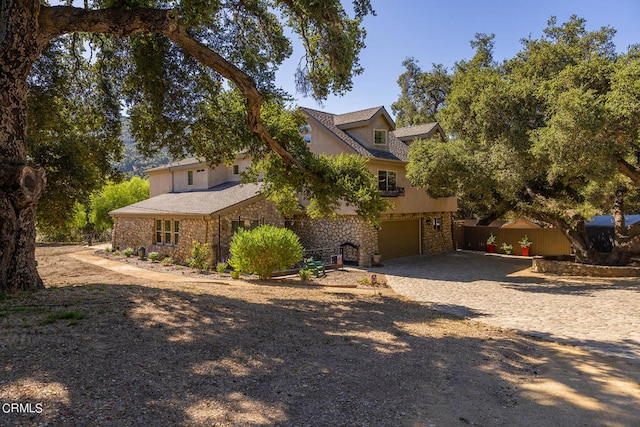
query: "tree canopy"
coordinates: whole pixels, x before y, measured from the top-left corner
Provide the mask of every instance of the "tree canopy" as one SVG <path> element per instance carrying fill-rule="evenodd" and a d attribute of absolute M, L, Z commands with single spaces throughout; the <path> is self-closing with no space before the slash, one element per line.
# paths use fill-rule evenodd
<path fill-rule="evenodd" d="M 423 124 L 436 121 L 436 114 L 445 104 L 446 97 L 450 91 L 451 77 L 446 68 L 441 64 L 433 64 L 431 71 L 422 71 L 416 59 L 409 57 L 402 64 L 407 70 L 400 75 L 397 81 L 401 89 L 401 94 L 398 100 L 392 104 L 391 108 L 396 117 L 396 122 L 399 127 Z"/>
<path fill-rule="evenodd" d="M 52 192 L 42 198 L 42 207 L 48 211 L 40 220 L 52 221 L 74 201 L 85 197 L 109 178 L 111 161 L 121 157 L 120 112 L 124 106 L 130 115 L 132 135 L 144 154 L 164 149 L 175 158 L 193 154 L 216 165 L 242 151 L 273 162 L 272 175 L 291 176 L 295 186 L 312 191 L 320 212 L 329 208 L 327 193 L 335 189 L 338 178 L 322 170 L 332 164 L 309 154 L 299 135 L 268 119 L 297 113 L 284 111 L 290 97 L 274 85 L 275 73 L 285 58 L 293 54 L 285 26 L 301 39 L 305 50 L 295 77 L 298 89 L 320 101 L 331 93 L 344 94 L 351 88 L 353 75 L 363 72 L 358 62 L 365 35 L 361 19 L 373 12 L 369 0 L 353 0 L 349 12 L 339 0 L 232 0 L 223 2 L 126 0 L 86 0 L 83 7 L 74 7 L 70 0 L 53 6 L 34 0 L 4 2 L 0 10 L 0 86 L 5 90 L 0 105 L 0 290 L 40 288 L 34 254 L 35 226 L 35 205 L 44 191 L 47 171 Z M 341 187 L 354 193 L 342 195 L 375 221 L 386 204 L 370 200 L 376 197 L 373 183 L 370 188 Z M 67 203 L 53 193 L 71 195 Z M 360 177 L 361 168 L 356 167 L 352 174 Z"/>
<path fill-rule="evenodd" d="M 640 252 L 640 236 L 636 226 L 626 227 L 623 214 L 631 207 L 638 207 L 638 187 L 640 183 L 640 129 L 638 115 L 640 111 L 640 52 L 636 46 L 621 54 L 617 53 L 612 41 L 615 31 L 607 27 L 587 32 L 585 20 L 574 16 L 567 22 L 560 25 L 552 18 L 540 39 L 522 39 L 522 50 L 510 59 L 497 64 L 492 57 L 493 37 L 480 33 L 472 44 L 477 50 L 472 60 L 457 62 L 452 78 L 451 91 L 438 118 L 453 138 L 446 142 L 425 141 L 412 145 L 410 155 L 409 177 L 415 184 L 423 186 L 432 196 L 459 193 L 467 210 L 490 218 L 513 210 L 561 228 L 572 244 L 580 261 L 623 265 L 632 253 Z M 616 239 L 612 254 L 598 254 L 592 247 L 586 234 L 585 223 L 594 214 L 613 213 L 616 220 Z"/>

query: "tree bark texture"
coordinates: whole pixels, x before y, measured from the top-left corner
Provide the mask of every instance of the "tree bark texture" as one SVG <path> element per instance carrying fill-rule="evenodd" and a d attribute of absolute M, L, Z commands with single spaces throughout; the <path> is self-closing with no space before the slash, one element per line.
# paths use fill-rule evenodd
<path fill-rule="evenodd" d="M 38 40 L 36 23 L 39 9 L 39 0 L 1 0 L 0 5 L 0 217 L 0 291 L 5 292 L 40 289 L 44 286 L 37 272 L 35 256 L 35 205 L 45 185 L 45 176 L 42 168 L 27 165 L 26 127 L 27 123 L 27 78 L 33 64 L 41 50 Z"/>

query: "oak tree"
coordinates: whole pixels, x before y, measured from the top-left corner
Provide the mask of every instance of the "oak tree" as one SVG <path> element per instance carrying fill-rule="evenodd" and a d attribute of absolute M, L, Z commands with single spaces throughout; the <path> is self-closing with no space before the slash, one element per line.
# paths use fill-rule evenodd
<path fill-rule="evenodd" d="M 131 132 L 142 151 L 149 152 L 164 148 L 177 157 L 190 153 L 217 164 L 240 151 L 279 160 L 281 176 L 293 175 L 293 181 L 319 193 L 332 188 L 335 177 L 307 167 L 319 165 L 304 149 L 299 136 L 290 140 L 276 138 L 274 127 L 265 125 L 264 105 L 279 111 L 287 105 L 287 95 L 274 86 L 275 71 L 293 51 L 284 29 L 288 25 L 301 39 L 305 52 L 295 77 L 299 88 L 320 101 L 330 93 L 343 94 L 351 88 L 353 75 L 362 72 L 357 59 L 365 41 L 361 18 L 373 12 L 369 0 L 352 0 L 353 10 L 348 13 L 339 0 L 230 0 L 225 2 L 128 0 L 85 0 L 82 8 L 69 1 L 52 6 L 38 0 L 4 0 L 0 1 L 0 209 L 0 291 L 42 288 L 35 261 L 35 230 L 36 204 L 45 189 L 46 177 L 41 163 L 51 162 L 65 176 L 64 168 L 72 168 L 80 156 L 95 156 L 92 180 L 107 170 L 105 162 L 120 156 L 115 142 L 120 131 L 120 109 L 125 106 L 131 118 Z M 371 206 L 382 206 L 369 201 L 375 187 L 371 184 L 363 199 Z M 37 112 L 30 120 L 28 101 L 32 102 Z M 77 187 L 71 179 L 66 188 Z"/>
<path fill-rule="evenodd" d="M 454 137 L 445 144 L 433 141 L 413 144 L 410 154 L 411 161 L 409 175 L 415 184 L 423 186 L 434 196 L 458 192 L 472 210 L 495 216 L 510 211 L 530 216 L 559 228 L 572 244 L 578 261 L 605 264 L 625 264 L 633 253 L 640 253 L 640 225 L 627 226 L 623 218 L 629 207 L 638 207 L 638 189 L 640 185 L 640 85 L 640 51 L 633 47 L 623 54 L 616 52 L 612 41 L 615 31 L 609 27 L 587 32 L 584 20 L 574 16 L 561 26 L 552 18 L 540 39 L 524 38 L 522 50 L 509 60 L 497 64 L 492 57 L 493 37 L 482 34 L 475 39 L 476 55 L 470 60 L 456 63 L 451 91 L 439 116 L 445 128 Z M 594 214 L 614 213 L 615 235 L 612 253 L 598 253 L 587 236 L 585 223 Z"/>

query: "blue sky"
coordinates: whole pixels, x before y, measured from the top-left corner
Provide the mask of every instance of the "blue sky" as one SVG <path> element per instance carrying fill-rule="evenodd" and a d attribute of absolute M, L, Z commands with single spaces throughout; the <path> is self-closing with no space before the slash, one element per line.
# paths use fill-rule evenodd
<path fill-rule="evenodd" d="M 423 70 L 431 69 L 431 63 L 441 63 L 451 70 L 455 62 L 473 57 L 473 52 L 469 43 L 476 33 L 494 33 L 494 59 L 499 60 L 510 58 L 521 49 L 520 39 L 529 37 L 540 38 L 550 16 L 556 16 L 559 24 L 566 22 L 572 14 L 586 19 L 587 30 L 597 30 L 604 26 L 610 26 L 617 30 L 614 42 L 618 52 L 625 52 L 629 44 L 640 43 L 640 0 L 484 0 L 371 0 L 377 16 L 366 17 L 364 24 L 367 31 L 366 48 L 361 55 L 361 64 L 365 69 L 363 74 L 355 78 L 353 90 L 341 98 L 332 96 L 320 106 L 314 100 L 295 93 L 294 72 L 302 54 L 298 45 L 291 58 L 278 71 L 278 85 L 296 97 L 298 105 L 336 113 L 340 113 L 384 105 L 391 115 L 391 104 L 397 100 L 400 91 L 396 81 L 403 70 L 402 63 L 404 59 L 411 56 L 417 59 Z"/>

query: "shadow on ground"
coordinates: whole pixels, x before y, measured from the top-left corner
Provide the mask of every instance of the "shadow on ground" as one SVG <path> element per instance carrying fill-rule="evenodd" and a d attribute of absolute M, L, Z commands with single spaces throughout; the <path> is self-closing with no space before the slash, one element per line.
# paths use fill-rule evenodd
<path fill-rule="evenodd" d="M 639 425 L 638 396 L 610 386 L 601 376 L 623 383 L 639 381 L 636 370 L 631 377 L 627 365 L 610 363 L 589 354 L 568 354 L 523 337 L 458 319 L 398 298 L 323 291 L 301 287 L 241 285 L 233 286 L 185 285 L 182 289 L 156 285 L 106 283 L 98 278 L 99 269 L 86 284 L 51 288 L 32 296 L 0 301 L 0 402 L 42 402 L 42 414 L 0 414 L 3 425 L 276 425 L 305 426 L 372 425 L 581 425 Z M 80 313 L 77 319 L 59 319 L 47 324 L 53 313 Z"/>

